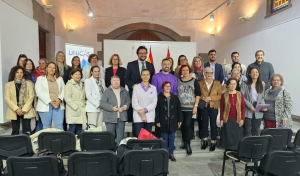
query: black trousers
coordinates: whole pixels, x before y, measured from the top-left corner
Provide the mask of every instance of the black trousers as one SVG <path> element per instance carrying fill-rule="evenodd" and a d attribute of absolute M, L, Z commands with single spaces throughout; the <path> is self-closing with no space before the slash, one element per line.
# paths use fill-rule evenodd
<path fill-rule="evenodd" d="M 253 136 L 259 136 L 259 131 L 261 124 L 262 119 L 257 119 L 256 120 L 255 115 L 254 112 L 252 118 L 247 118 L 247 117 L 245 118 L 244 127 L 244 137 Z"/>
<path fill-rule="evenodd" d="M 202 139 L 201 135 L 202 137 L 202 118 L 201 111 L 202 111 L 199 107 L 197 110 L 198 117 L 197 115 L 198 127 L 199 130 L 198 135 L 200 139 Z"/>
<path fill-rule="evenodd" d="M 182 111 L 182 116 L 183 120 L 181 128 L 182 138 L 183 141 L 187 143 L 191 143 L 190 142 L 192 138 L 192 129 L 191 125 L 192 117 L 192 111 Z"/>
<path fill-rule="evenodd" d="M 18 135 L 19 134 L 20 126 L 20 121 L 22 118 L 22 133 L 25 134 L 29 134 L 29 136 L 31 131 L 30 124 L 31 119 L 25 119 L 24 116 L 21 116 L 17 115 L 17 119 L 15 120 L 11 120 L 12 126 L 12 133 L 10 134 L 14 135 Z"/>

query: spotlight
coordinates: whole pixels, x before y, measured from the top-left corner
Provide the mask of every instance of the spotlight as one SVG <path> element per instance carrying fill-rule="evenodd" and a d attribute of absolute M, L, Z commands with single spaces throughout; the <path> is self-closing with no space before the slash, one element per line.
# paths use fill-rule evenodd
<path fill-rule="evenodd" d="M 214 14 L 211 14 L 210 17 L 210 21 L 214 21 Z"/>
<path fill-rule="evenodd" d="M 229 7 L 233 5 L 234 4 L 234 0 L 228 0 L 227 5 Z"/>
<path fill-rule="evenodd" d="M 55 8 L 57 6 L 49 4 L 48 5 L 46 4 L 44 5 L 43 5 L 45 9 L 49 10 L 49 11 Z"/>
<path fill-rule="evenodd" d="M 93 17 L 94 16 L 92 11 L 89 7 L 88 11 L 88 15 L 89 17 Z"/>
<path fill-rule="evenodd" d="M 91 18 L 94 20 L 97 18 L 94 16 Z"/>

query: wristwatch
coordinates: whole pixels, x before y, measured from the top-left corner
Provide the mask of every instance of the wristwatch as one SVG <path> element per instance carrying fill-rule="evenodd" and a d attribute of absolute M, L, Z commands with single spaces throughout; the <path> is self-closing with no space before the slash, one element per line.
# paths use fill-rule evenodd
<path fill-rule="evenodd" d="M 196 104 L 193 106 L 198 107 L 198 105 Z"/>

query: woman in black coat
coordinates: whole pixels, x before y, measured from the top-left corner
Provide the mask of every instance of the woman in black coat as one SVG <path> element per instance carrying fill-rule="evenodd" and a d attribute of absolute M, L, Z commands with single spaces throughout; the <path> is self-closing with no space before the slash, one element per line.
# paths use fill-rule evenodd
<path fill-rule="evenodd" d="M 110 58 L 108 64 L 112 66 L 105 69 L 105 84 L 107 88 L 111 85 L 111 77 L 115 75 L 117 75 L 120 79 L 120 85 L 125 88 L 125 75 L 126 69 L 122 67 L 119 66 L 122 65 L 122 60 L 121 62 L 120 58 L 118 54 L 113 54 Z"/>
<path fill-rule="evenodd" d="M 158 96 L 158 100 L 155 113 L 156 115 L 155 119 L 156 125 L 160 128 L 161 134 L 163 138 L 165 147 L 169 152 L 169 157 L 172 161 L 176 161 L 173 154 L 174 148 L 175 134 L 177 130 L 181 125 L 182 121 L 182 116 L 181 105 L 178 97 L 170 92 L 171 88 L 171 83 L 167 81 L 162 83 L 163 92 Z"/>

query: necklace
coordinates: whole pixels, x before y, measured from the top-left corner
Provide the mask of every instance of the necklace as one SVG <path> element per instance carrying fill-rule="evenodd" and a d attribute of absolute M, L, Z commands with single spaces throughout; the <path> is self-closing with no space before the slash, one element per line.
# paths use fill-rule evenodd
<path fill-rule="evenodd" d="M 234 93 L 233 93 L 231 94 L 230 94 L 232 99 L 232 103 L 230 102 L 231 105 L 235 106 L 235 104 L 234 95 L 233 97 Z M 230 100 L 230 99 L 229 98 L 229 100 Z"/>
<path fill-rule="evenodd" d="M 47 80 L 51 82 L 53 82 L 57 80 L 53 77 L 54 78 L 48 78 L 47 76 Z"/>

